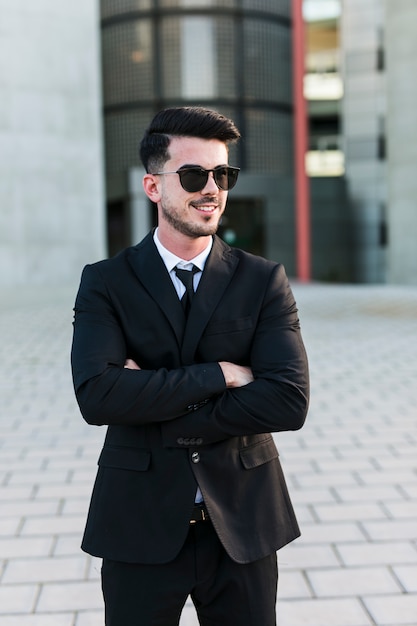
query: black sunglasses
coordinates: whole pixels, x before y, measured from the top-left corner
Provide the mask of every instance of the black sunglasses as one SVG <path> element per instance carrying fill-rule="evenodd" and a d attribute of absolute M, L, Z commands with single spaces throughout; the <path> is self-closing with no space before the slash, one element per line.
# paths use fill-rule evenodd
<path fill-rule="evenodd" d="M 192 193 L 200 191 L 206 186 L 210 172 L 213 172 L 213 178 L 218 188 L 222 190 L 231 190 L 236 184 L 240 168 L 228 166 L 218 166 L 213 169 L 205 169 L 196 165 L 191 167 L 183 167 L 176 171 L 162 172 L 157 172 L 153 175 L 178 174 L 179 176 L 181 185 L 185 191 Z"/>

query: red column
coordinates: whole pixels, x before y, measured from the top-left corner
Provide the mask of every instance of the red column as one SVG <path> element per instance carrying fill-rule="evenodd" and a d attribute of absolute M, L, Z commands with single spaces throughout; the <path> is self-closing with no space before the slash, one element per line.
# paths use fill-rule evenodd
<path fill-rule="evenodd" d="M 301 281 L 305 282 L 309 281 L 311 276 L 310 257 L 310 203 L 309 182 L 305 165 L 305 158 L 308 144 L 307 111 L 303 86 L 305 70 L 305 59 L 304 24 L 302 10 L 303 0 L 292 0 L 293 40 L 293 91 L 294 113 L 295 161 L 295 191 L 296 213 L 296 256 L 297 278 Z"/>

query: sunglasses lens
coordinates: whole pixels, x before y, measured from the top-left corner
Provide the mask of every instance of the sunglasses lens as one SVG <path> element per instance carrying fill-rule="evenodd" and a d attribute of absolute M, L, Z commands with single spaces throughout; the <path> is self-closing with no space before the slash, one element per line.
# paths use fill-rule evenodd
<path fill-rule="evenodd" d="M 226 167 L 220 167 L 215 169 L 214 170 L 214 175 L 215 181 L 218 187 L 223 190 L 228 190 L 232 189 L 235 185 L 237 181 L 239 170 L 238 168 Z"/>
<path fill-rule="evenodd" d="M 239 168 L 237 168 L 226 166 L 221 166 L 212 170 L 206 170 L 202 168 L 195 167 L 186 168 L 178 170 L 181 185 L 185 191 L 192 193 L 200 191 L 206 186 L 208 180 L 209 172 L 213 171 L 214 180 L 219 189 L 224 190 L 228 190 L 233 188 L 237 181 L 239 170 Z"/>
<path fill-rule="evenodd" d="M 182 187 L 188 192 L 193 193 L 202 190 L 205 186 L 207 182 L 209 173 L 205 170 L 201 168 L 187 168 L 182 170 L 178 170 Z"/>

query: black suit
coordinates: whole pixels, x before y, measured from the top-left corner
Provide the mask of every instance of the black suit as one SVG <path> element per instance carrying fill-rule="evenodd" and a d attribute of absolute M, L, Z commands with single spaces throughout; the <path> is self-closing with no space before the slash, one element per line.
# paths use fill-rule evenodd
<path fill-rule="evenodd" d="M 176 291 L 150 234 L 139 244 L 113 258 L 85 268 L 76 302 L 72 357 L 74 384 L 81 412 L 89 424 L 109 424 L 94 490 L 82 548 L 94 555 L 125 562 L 167 563 L 178 554 L 187 536 L 197 485 L 201 488 L 213 525 L 230 558 L 239 563 L 249 563 L 272 553 L 300 534 L 288 495 L 271 432 L 298 429 L 304 424 L 308 403 L 308 377 L 306 356 L 300 333 L 296 306 L 282 266 L 228 246 L 216 236 L 186 323 Z M 227 361 L 252 367 L 256 381 L 242 388 L 227 389 L 218 361 Z M 135 360 L 143 370 L 139 372 L 123 368 L 126 357 Z"/>

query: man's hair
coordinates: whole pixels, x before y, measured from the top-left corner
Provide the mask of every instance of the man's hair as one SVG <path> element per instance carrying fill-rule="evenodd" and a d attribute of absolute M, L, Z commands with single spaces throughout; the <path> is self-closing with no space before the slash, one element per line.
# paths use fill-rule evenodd
<path fill-rule="evenodd" d="M 236 142 L 240 137 L 240 133 L 232 120 L 213 110 L 200 107 L 193 107 L 175 107 L 165 109 L 156 114 L 146 131 L 140 145 L 140 158 L 147 172 L 154 173 L 162 168 L 166 161 L 170 158 L 169 151 L 170 142 L 172 137 L 196 137 L 204 139 L 217 139 L 227 145 Z"/>

